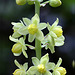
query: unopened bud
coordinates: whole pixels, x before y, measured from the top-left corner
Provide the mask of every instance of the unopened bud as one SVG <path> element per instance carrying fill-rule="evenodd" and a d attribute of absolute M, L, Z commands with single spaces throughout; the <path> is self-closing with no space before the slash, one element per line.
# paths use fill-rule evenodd
<path fill-rule="evenodd" d="M 16 4 L 18 5 L 22 5 L 26 4 L 26 0 L 16 0 Z"/>
<path fill-rule="evenodd" d="M 17 43 L 13 45 L 12 50 L 13 53 L 21 53 L 22 51 L 22 45 L 18 43 Z"/>
<path fill-rule="evenodd" d="M 57 7 L 61 5 L 63 3 L 59 0 L 48 0 L 50 1 L 49 5 L 50 3 L 50 6 L 55 7 Z"/>

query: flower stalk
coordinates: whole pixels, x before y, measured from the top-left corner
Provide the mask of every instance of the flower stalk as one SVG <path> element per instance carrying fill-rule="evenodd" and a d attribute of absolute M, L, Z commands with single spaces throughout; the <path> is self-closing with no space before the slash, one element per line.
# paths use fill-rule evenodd
<path fill-rule="evenodd" d="M 41 57 L 41 41 L 40 41 L 37 39 L 35 39 L 35 46 L 36 56 L 39 60 Z M 38 14 L 39 17 L 40 13 L 39 15 L 40 12 L 40 2 L 37 2 L 36 0 L 35 5 L 35 14 Z"/>

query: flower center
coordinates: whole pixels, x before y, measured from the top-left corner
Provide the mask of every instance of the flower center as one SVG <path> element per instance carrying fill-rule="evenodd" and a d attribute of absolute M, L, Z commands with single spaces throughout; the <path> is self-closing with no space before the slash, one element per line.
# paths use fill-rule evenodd
<path fill-rule="evenodd" d="M 33 24 L 31 24 L 28 26 L 28 30 L 30 34 L 34 35 L 38 30 L 37 25 Z"/>
<path fill-rule="evenodd" d="M 43 64 L 39 64 L 41 65 L 38 65 L 38 71 L 41 73 L 45 73 L 46 71 L 45 66 Z"/>
<path fill-rule="evenodd" d="M 61 28 L 60 28 L 57 27 L 53 29 L 53 32 L 58 36 L 56 37 L 60 37 L 61 36 L 63 32 Z"/>

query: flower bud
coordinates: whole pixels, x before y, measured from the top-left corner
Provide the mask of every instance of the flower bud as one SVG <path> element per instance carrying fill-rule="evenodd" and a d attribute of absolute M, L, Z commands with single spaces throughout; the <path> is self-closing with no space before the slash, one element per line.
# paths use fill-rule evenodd
<path fill-rule="evenodd" d="M 66 69 L 62 67 L 58 67 L 57 69 L 56 67 L 56 72 L 57 70 L 60 74 L 61 75 L 65 75 L 66 73 Z"/>
<path fill-rule="evenodd" d="M 55 7 L 57 7 L 61 5 L 63 3 L 59 0 L 48 0 L 50 1 L 49 5 L 50 3 L 50 6 Z"/>
<path fill-rule="evenodd" d="M 26 4 L 26 0 L 16 0 L 16 4 L 18 5 L 22 5 Z"/>
<path fill-rule="evenodd" d="M 21 53 L 22 51 L 22 45 L 18 43 L 17 43 L 13 45 L 12 50 L 13 53 Z"/>
<path fill-rule="evenodd" d="M 22 69 L 16 69 L 13 74 L 14 75 L 21 75 L 22 71 L 23 73 Z"/>
<path fill-rule="evenodd" d="M 35 4 L 34 3 L 34 1 L 28 0 L 27 1 L 29 5 Z"/>

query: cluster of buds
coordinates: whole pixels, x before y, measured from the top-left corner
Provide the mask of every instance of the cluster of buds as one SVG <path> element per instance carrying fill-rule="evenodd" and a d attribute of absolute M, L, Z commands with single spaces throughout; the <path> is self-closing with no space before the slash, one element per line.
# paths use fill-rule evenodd
<path fill-rule="evenodd" d="M 40 3 L 44 1 L 42 0 L 16 0 L 16 4 L 19 5 L 25 5 L 27 3 L 30 5 L 35 4 L 35 2 L 40 2 Z M 48 2 L 49 4 L 49 5 L 53 7 L 57 7 L 61 5 L 63 3 L 59 0 L 50 0 L 45 2 L 41 4 L 39 5 L 41 6 L 45 6 Z"/>

